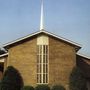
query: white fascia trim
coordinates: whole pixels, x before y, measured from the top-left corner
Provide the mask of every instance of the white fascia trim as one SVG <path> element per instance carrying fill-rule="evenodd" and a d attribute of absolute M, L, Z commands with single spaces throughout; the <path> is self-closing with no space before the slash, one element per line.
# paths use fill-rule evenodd
<path fill-rule="evenodd" d="M 21 38 L 15 40 L 7 43 L 2 46 L 5 47 L 11 44 L 13 44 L 20 41 L 28 38 L 40 33 L 42 31 L 38 31 L 38 32 L 33 33 Z"/>
<path fill-rule="evenodd" d="M 50 32 L 45 31 L 41 31 L 44 32 L 52 36 L 62 40 L 72 44 L 77 46 L 79 47 L 83 46 L 77 43 L 67 39 L 60 36 L 54 34 Z"/>
<path fill-rule="evenodd" d="M 0 55 L 0 59 L 1 58 L 8 55 L 8 53 L 7 53 Z"/>
<path fill-rule="evenodd" d="M 38 34 L 43 32 L 44 33 L 52 36 L 62 40 L 72 44 L 81 48 L 81 45 L 72 41 L 62 37 L 56 35 L 52 33 L 48 32 L 44 30 L 40 30 L 42 31 L 38 31 L 29 35 L 26 36 L 18 39 L 14 41 L 12 41 L 3 45 L 3 47 L 5 47 L 11 44 L 13 44 L 20 41 L 28 38 Z"/>
<path fill-rule="evenodd" d="M 75 54 L 85 58 L 90 59 L 90 56 L 87 56 L 83 54 L 79 53 Z"/>

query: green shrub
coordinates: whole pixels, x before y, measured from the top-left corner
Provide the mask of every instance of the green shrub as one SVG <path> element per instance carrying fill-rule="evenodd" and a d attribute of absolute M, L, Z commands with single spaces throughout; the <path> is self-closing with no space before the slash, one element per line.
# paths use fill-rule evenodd
<path fill-rule="evenodd" d="M 50 90 L 50 87 L 47 85 L 39 85 L 34 89 L 37 90 Z"/>
<path fill-rule="evenodd" d="M 65 90 L 65 88 L 61 85 L 56 85 L 52 87 L 52 90 Z"/>
<path fill-rule="evenodd" d="M 35 89 L 31 86 L 25 86 L 20 90 L 33 90 Z"/>
<path fill-rule="evenodd" d="M 23 86 L 23 81 L 21 76 L 19 72 L 18 73 L 18 69 L 17 71 L 14 67 L 10 66 L 8 66 L 5 72 L 1 82 L 1 90 L 20 90 Z"/>

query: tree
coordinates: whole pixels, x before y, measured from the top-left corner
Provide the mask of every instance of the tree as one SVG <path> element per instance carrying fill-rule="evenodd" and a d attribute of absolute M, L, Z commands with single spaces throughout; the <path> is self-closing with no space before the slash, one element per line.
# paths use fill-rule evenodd
<path fill-rule="evenodd" d="M 21 76 L 19 72 L 18 73 L 18 69 L 17 71 L 13 66 L 8 66 L 5 72 L 1 82 L 1 90 L 20 90 L 23 86 L 23 81 Z"/>
<path fill-rule="evenodd" d="M 82 73 L 81 69 L 78 67 L 74 67 L 70 76 L 70 83 L 69 87 L 70 85 L 70 90 L 87 90 L 86 85 L 86 80 Z"/>

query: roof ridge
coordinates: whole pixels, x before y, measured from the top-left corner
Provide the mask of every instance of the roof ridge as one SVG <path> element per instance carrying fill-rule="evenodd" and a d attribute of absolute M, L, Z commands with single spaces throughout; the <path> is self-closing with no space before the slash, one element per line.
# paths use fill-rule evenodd
<path fill-rule="evenodd" d="M 76 46 L 80 49 L 81 47 L 81 45 L 77 43 L 65 38 L 52 33 L 45 30 L 39 30 L 41 31 L 37 31 L 31 34 L 29 34 L 20 38 L 17 39 L 9 42 L 5 44 L 1 45 L 4 47 L 5 49 L 5 47 L 20 41 L 28 38 L 41 33 L 45 33 L 46 34 L 54 37 L 61 40 L 66 41 L 66 42 Z"/>

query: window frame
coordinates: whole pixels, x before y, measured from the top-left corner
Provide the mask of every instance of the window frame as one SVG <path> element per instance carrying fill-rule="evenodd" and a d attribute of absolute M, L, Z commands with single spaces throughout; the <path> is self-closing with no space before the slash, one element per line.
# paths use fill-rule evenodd
<path fill-rule="evenodd" d="M 49 45 L 37 45 L 37 49 L 38 47 L 37 52 L 37 84 L 48 84 L 49 80 Z"/>

